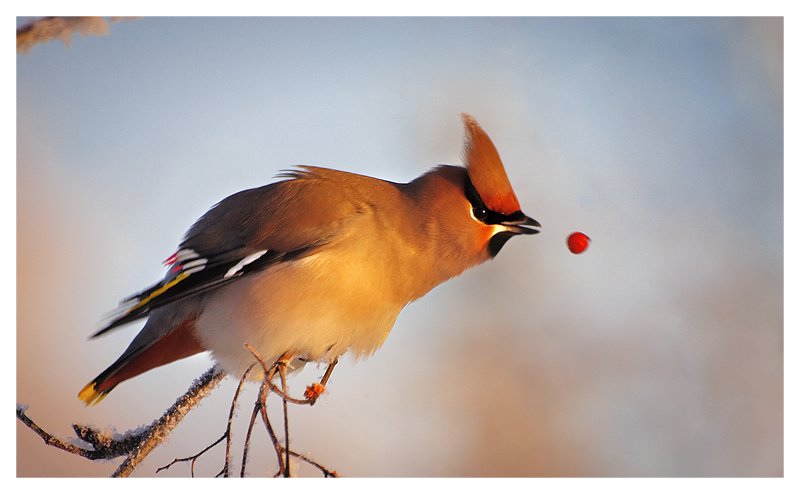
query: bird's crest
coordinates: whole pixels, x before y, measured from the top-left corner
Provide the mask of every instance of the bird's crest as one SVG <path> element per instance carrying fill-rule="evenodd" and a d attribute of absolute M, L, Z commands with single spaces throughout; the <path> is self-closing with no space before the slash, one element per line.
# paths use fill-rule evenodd
<path fill-rule="evenodd" d="M 509 215 L 520 210 L 520 205 L 509 181 L 498 153 L 491 140 L 471 115 L 462 112 L 462 119 L 465 126 L 466 136 L 463 154 L 463 158 L 470 180 L 486 206 L 491 210 L 504 215 Z"/>

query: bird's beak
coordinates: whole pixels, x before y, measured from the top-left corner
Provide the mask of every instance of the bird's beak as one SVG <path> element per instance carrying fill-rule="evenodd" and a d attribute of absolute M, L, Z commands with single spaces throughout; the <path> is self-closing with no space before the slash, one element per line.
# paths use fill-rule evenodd
<path fill-rule="evenodd" d="M 537 221 L 519 212 L 513 216 L 508 220 L 502 222 L 501 224 L 506 227 L 508 231 L 514 234 L 535 234 L 539 233 L 541 226 Z M 534 228 L 527 228 L 532 227 Z"/>

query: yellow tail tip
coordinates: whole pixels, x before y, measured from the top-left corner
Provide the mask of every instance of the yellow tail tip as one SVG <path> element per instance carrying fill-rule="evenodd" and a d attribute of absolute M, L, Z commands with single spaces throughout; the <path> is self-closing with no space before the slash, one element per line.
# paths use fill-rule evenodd
<path fill-rule="evenodd" d="M 91 382 L 84 387 L 78 394 L 78 398 L 85 403 L 86 406 L 95 405 L 101 401 L 106 395 L 108 391 L 102 392 L 96 391 L 96 382 Z"/>

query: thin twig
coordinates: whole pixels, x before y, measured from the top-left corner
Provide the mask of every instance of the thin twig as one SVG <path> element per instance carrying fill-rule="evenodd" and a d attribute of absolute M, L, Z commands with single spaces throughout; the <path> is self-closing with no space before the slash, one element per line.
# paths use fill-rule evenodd
<path fill-rule="evenodd" d="M 286 360 L 282 357 L 278 362 L 278 368 L 282 386 L 284 424 L 285 440 L 285 457 L 286 469 L 284 473 L 284 477 L 289 478 L 290 476 L 290 458 L 289 433 L 288 412 L 287 395 L 286 370 Z"/>
<path fill-rule="evenodd" d="M 159 468 L 155 471 L 158 473 L 163 470 L 169 469 L 173 465 L 180 462 L 184 462 L 191 461 L 190 472 L 192 477 L 194 477 L 193 467 L 196 460 L 203 454 L 221 442 L 227 437 L 227 433 L 221 437 L 213 443 L 198 453 L 192 456 L 180 459 L 176 458 L 171 462 L 169 464 Z"/>
<path fill-rule="evenodd" d="M 236 390 L 231 406 L 228 419 L 226 431 L 227 440 L 226 444 L 225 463 L 222 472 L 216 476 L 218 477 L 221 473 L 225 477 L 229 476 L 230 455 L 230 451 L 232 436 L 231 432 L 233 416 L 234 416 L 236 405 L 238 398 L 247 376 L 253 368 L 255 364 L 252 364 L 244 373 Z"/>
<path fill-rule="evenodd" d="M 276 386 L 272 382 L 268 382 L 269 388 L 286 401 L 293 404 L 302 405 L 313 405 L 312 401 L 308 398 L 302 399 L 294 398 L 288 395 L 282 390 Z"/>
<path fill-rule="evenodd" d="M 323 388 L 325 387 L 332 373 L 333 369 L 338 362 L 338 358 L 336 358 L 331 362 L 329 363 L 324 374 L 322 379 L 320 383 Z M 319 394 L 317 394 L 310 398 L 309 399 L 312 406 L 315 404 Z"/>
<path fill-rule="evenodd" d="M 290 450 L 290 454 L 294 456 L 303 461 L 304 461 L 317 468 L 322 472 L 325 477 L 338 477 L 338 473 L 335 471 L 330 471 L 326 468 L 320 464 L 312 460 L 305 456 Z"/>
<path fill-rule="evenodd" d="M 267 414 L 266 406 L 262 406 L 260 409 L 261 416 L 274 447 L 276 453 L 279 466 L 279 471 L 273 476 L 276 477 L 280 476 L 284 472 L 285 468 L 283 453 L 283 449 L 272 427 Z"/>
<path fill-rule="evenodd" d="M 258 416 L 260 405 L 260 398 L 265 388 L 263 382 L 259 389 L 259 393 L 254 406 L 253 412 L 252 412 L 248 427 L 243 448 L 243 453 L 242 464 L 240 472 L 240 477 L 244 478 L 247 461 L 250 440 L 256 419 Z"/>

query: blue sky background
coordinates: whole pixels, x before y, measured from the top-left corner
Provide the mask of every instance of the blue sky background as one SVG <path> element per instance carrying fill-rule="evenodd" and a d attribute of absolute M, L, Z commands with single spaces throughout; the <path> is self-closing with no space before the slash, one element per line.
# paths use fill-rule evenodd
<path fill-rule="evenodd" d="M 291 411 L 293 447 L 346 476 L 783 476 L 783 223 L 783 20 L 768 18 L 146 18 L 110 25 L 110 35 L 40 45 L 17 57 L 17 282 L 16 399 L 43 428 L 71 436 L 71 422 L 113 425 L 121 432 L 152 421 L 212 363 L 202 355 L 152 371 L 121 385 L 98 406 L 84 409 L 76 392 L 121 354 L 142 324 L 131 325 L 95 341 L 85 340 L 120 300 L 157 281 L 186 229 L 213 204 L 235 191 L 269 183 L 279 171 L 297 164 L 324 166 L 406 183 L 439 163 L 458 163 L 463 133 L 459 112 L 471 112 L 496 144 L 524 212 L 543 224 L 539 236 L 512 239 L 497 258 L 443 285 L 405 309 L 383 347 L 368 361 L 340 363 L 319 405 Z M 194 454 L 221 436 L 236 383 L 226 380 L 135 473 L 147 477 L 174 458 Z M 93 464 L 45 446 L 33 433 L 17 425 L 17 476 L 108 476 L 119 462 Z M 265 435 L 256 436 L 250 473 L 270 476 L 275 468 Z M 576 257 L 566 250 L 565 236 L 580 229 L 594 240 L 587 253 Z M 199 459 L 195 473 L 212 477 L 222 467 L 221 448 Z M 241 442 L 256 386 L 248 387 L 239 416 Z M 312 367 L 292 381 L 296 395 L 322 372 Z M 158 476 L 188 476 L 188 466 L 178 465 Z M 242 446 L 233 459 L 238 472 Z"/>

